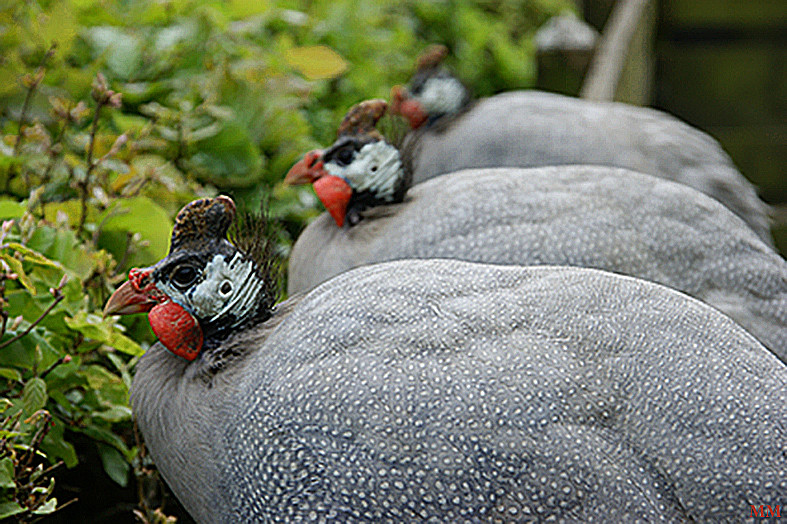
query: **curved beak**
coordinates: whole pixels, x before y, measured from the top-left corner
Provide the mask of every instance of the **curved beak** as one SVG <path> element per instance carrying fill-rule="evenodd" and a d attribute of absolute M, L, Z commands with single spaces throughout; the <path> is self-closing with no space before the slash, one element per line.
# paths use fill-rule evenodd
<path fill-rule="evenodd" d="M 343 226 L 346 214 L 347 207 L 352 195 L 352 190 L 348 183 L 342 178 L 335 176 L 329 175 L 322 177 L 314 182 L 313 186 L 316 194 L 340 228 Z"/>
<path fill-rule="evenodd" d="M 149 312 L 158 302 L 148 294 L 137 290 L 131 281 L 126 281 L 113 293 L 107 302 L 103 311 L 103 316 L 114 315 L 124 315 L 145 312 Z"/>
<path fill-rule="evenodd" d="M 103 311 L 105 317 L 112 314 L 123 315 L 144 312 L 149 312 L 153 307 L 159 303 L 161 298 L 152 282 L 148 280 L 153 271 L 152 268 L 134 268 L 129 271 L 129 279 L 118 288 L 111 296 L 107 302 Z"/>
<path fill-rule="evenodd" d="M 305 154 L 304 158 L 295 164 L 288 172 L 284 180 L 285 184 L 294 185 L 300 185 L 312 183 L 326 174 L 322 160 L 322 150 L 313 150 Z"/>

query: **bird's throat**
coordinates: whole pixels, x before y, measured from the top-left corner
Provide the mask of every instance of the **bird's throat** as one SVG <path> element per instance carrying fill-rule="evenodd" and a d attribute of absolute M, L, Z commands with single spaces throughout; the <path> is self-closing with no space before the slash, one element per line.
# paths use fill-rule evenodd
<path fill-rule="evenodd" d="M 152 328 L 161 343 L 171 352 L 187 360 L 192 361 L 199 355 L 203 344 L 203 334 L 198 321 L 187 311 L 183 307 L 171 300 L 167 300 L 152 308 L 149 314 L 149 321 Z"/>

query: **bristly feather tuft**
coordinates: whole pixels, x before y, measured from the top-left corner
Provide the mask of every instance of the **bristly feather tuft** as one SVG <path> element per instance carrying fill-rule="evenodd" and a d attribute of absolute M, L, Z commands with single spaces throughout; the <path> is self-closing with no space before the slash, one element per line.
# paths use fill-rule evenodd
<path fill-rule="evenodd" d="M 400 183 L 400 189 L 401 195 L 398 201 L 402 198 L 411 185 L 412 181 L 413 161 L 413 156 L 407 153 L 404 148 L 405 140 L 410 128 L 405 118 L 398 114 L 394 114 L 389 110 L 385 114 L 377 123 L 376 127 L 387 142 L 395 147 L 399 150 L 404 171 L 404 175 Z"/>
<path fill-rule="evenodd" d="M 276 229 L 271 219 L 267 199 L 260 204 L 260 213 L 243 212 L 239 213 L 228 231 L 228 239 L 245 257 L 253 262 L 262 285 L 258 310 L 261 316 L 267 318 L 275 303 L 281 298 L 283 261 L 276 248 Z"/>
<path fill-rule="evenodd" d="M 376 128 L 382 135 L 386 141 L 394 146 L 398 149 L 401 149 L 406 135 L 409 131 L 409 126 L 405 118 L 400 115 L 393 114 L 388 110 L 383 117 L 377 123 Z"/>

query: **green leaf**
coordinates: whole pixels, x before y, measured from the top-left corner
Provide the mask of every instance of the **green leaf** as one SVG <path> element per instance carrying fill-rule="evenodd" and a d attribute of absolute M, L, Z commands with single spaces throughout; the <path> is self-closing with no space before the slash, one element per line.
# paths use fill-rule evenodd
<path fill-rule="evenodd" d="M 40 369 L 45 369 L 56 361 L 62 354 L 62 350 L 57 350 L 42 333 L 47 333 L 39 327 L 29 333 L 3 349 L 0 353 L 0 366 L 21 368 L 31 370 L 35 364 L 35 356 L 38 352 L 43 358 L 40 362 Z M 10 333 L 6 333 L 5 336 L 10 338 Z"/>
<path fill-rule="evenodd" d="M 3 199 L 4 200 L 0 200 L 0 220 L 14 219 L 22 217 L 26 209 L 24 205 L 15 201 Z"/>
<path fill-rule="evenodd" d="M 14 250 L 23 255 L 24 259 L 31 262 L 59 269 L 62 269 L 62 265 L 50 260 L 43 255 L 28 247 L 15 242 L 10 242 L 6 244 L 6 247 Z"/>
<path fill-rule="evenodd" d="M 99 365 L 90 365 L 85 369 L 83 373 L 90 387 L 95 390 L 101 390 L 109 385 L 120 383 L 121 379 L 107 370 L 107 369 Z"/>
<path fill-rule="evenodd" d="M 348 64 L 340 55 L 330 48 L 326 46 L 318 45 L 319 46 L 299 47 L 288 50 L 286 54 L 286 59 L 289 64 L 310 80 L 325 79 L 338 77 L 348 69 Z"/>
<path fill-rule="evenodd" d="M 45 406 L 48 398 L 46 384 L 44 380 L 38 377 L 34 377 L 27 381 L 23 389 L 22 398 L 25 415 L 28 417 Z"/>
<path fill-rule="evenodd" d="M 270 11 L 273 4 L 266 2 L 261 2 L 258 0 L 231 0 L 233 1 L 223 2 L 229 16 L 234 19 L 244 19 Z"/>
<path fill-rule="evenodd" d="M 37 515 L 47 515 L 53 513 L 57 508 L 57 498 L 51 498 L 44 504 L 31 512 L 34 514 Z"/>
<path fill-rule="evenodd" d="M 58 51 L 66 56 L 71 49 L 74 38 L 75 40 L 79 26 L 73 10 L 68 1 L 61 1 L 56 3 L 52 9 L 47 14 L 40 18 L 41 23 L 36 35 L 44 46 L 47 47 L 54 42 L 58 44 Z"/>
<path fill-rule="evenodd" d="M 58 229 L 46 226 L 36 228 L 26 244 L 31 249 L 38 252 L 50 260 L 59 262 L 73 274 L 83 280 L 90 276 L 95 269 L 98 253 L 91 255 L 76 236 L 75 232 L 69 229 Z"/>
<path fill-rule="evenodd" d="M 80 432 L 97 441 L 111 446 L 118 450 L 123 450 L 127 453 L 127 447 L 124 441 L 117 435 L 110 430 L 94 424 L 83 428 L 74 427 L 73 429 Z"/>
<path fill-rule="evenodd" d="M 6 261 L 12 272 L 16 274 L 20 283 L 29 291 L 31 295 L 36 295 L 36 289 L 25 272 L 21 262 L 15 258 L 8 252 L 0 254 L 0 258 Z"/>
<path fill-rule="evenodd" d="M 11 457 L 7 457 L 0 460 L 0 489 L 10 489 L 12 490 L 16 488 L 14 466 L 14 462 Z"/>
<path fill-rule="evenodd" d="M 131 420 L 132 414 L 131 409 L 125 406 L 114 406 L 106 410 L 95 412 L 94 417 L 110 422 L 119 422 Z"/>
<path fill-rule="evenodd" d="M 221 188 L 240 187 L 247 187 L 258 183 L 262 177 L 262 158 L 258 147 L 252 140 L 245 127 L 234 121 L 227 121 L 216 135 L 194 143 L 198 151 L 191 157 L 190 162 L 198 173 L 200 178 Z"/>
<path fill-rule="evenodd" d="M 137 132 L 147 126 L 151 125 L 151 120 L 147 118 L 134 115 L 129 115 L 117 112 L 112 115 L 113 120 L 115 124 L 121 132 L 133 131 Z M 124 90 L 124 102 L 127 102 L 126 92 Z"/>
<path fill-rule="evenodd" d="M 12 368 L 7 368 L 3 367 L 5 368 L 0 368 L 0 377 L 2 377 L 10 380 L 21 381 L 22 377 L 21 373 L 17 370 Z"/>
<path fill-rule="evenodd" d="M 44 208 L 44 216 L 47 221 L 54 223 L 57 221 L 58 213 L 64 213 L 68 218 L 68 223 L 73 227 L 77 227 L 81 219 L 82 207 L 81 200 L 73 199 L 60 202 L 48 203 Z M 92 205 L 88 203 L 86 207 L 86 222 L 91 223 L 95 222 L 98 215 L 97 209 Z"/>
<path fill-rule="evenodd" d="M 104 469 L 111 479 L 122 487 L 127 487 L 130 469 L 130 465 L 121 453 L 116 449 L 106 445 L 98 444 L 98 448 Z"/>
<path fill-rule="evenodd" d="M 105 59 L 107 65 L 116 76 L 129 80 L 142 65 L 142 39 L 134 35 L 128 34 L 120 28 L 111 26 L 102 26 L 89 28 L 85 33 L 89 42 L 92 46 L 96 55 L 102 55 Z"/>
<path fill-rule="evenodd" d="M 8 518 L 23 512 L 26 510 L 16 502 L 5 502 L 0 504 L 0 519 Z"/>
<path fill-rule="evenodd" d="M 145 351 L 141 346 L 131 339 L 116 331 L 112 331 L 110 338 L 107 342 L 108 345 L 123 353 L 135 356 L 143 355 Z"/>
<path fill-rule="evenodd" d="M 111 329 L 109 325 L 112 319 L 102 319 L 98 314 L 89 314 L 81 310 L 76 316 L 64 319 L 66 324 L 69 328 L 82 334 L 87 338 L 106 343 L 110 340 L 111 334 Z"/>
<path fill-rule="evenodd" d="M 53 463 L 61 459 L 69 469 L 79 464 L 74 446 L 64 439 L 64 424 L 55 418 L 54 423 L 42 442 L 41 450 L 45 452 L 49 460 Z"/>
<path fill-rule="evenodd" d="M 143 241 L 147 242 L 147 246 L 140 249 L 134 258 L 135 264 L 145 265 L 156 262 L 167 255 L 172 227 L 172 222 L 167 212 L 152 200 L 146 197 L 137 197 L 128 199 L 117 200 L 108 207 L 103 216 L 104 221 L 101 235 L 99 239 L 99 246 L 112 253 L 115 258 L 121 260 L 126 249 L 126 235 L 138 233 Z"/>

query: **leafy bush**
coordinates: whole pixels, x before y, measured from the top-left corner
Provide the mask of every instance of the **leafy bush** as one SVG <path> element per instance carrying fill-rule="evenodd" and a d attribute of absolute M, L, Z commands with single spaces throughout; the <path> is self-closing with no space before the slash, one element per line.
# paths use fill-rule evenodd
<path fill-rule="evenodd" d="M 534 74 L 532 36 L 537 26 L 572 3 L 568 0 L 446 0 L 378 2 L 355 0 L 262 2 L 247 0 L 199 2 L 195 0 L 102 1 L 98 0 L 28 0 L 0 6 L 0 77 L 13 80 L 0 85 L 0 321 L 0 515 L 30 522 L 74 500 L 56 501 L 55 481 L 64 469 L 78 466 L 81 447 L 94 446 L 108 477 L 125 487 L 134 473 L 139 483 L 140 521 L 166 522 L 159 500 L 147 487 L 153 473 L 135 432 L 127 400 L 135 362 L 154 339 L 145 319 L 102 318 L 101 307 L 130 267 L 150 265 L 166 254 L 173 216 L 188 200 L 221 192 L 232 195 L 241 207 L 254 206 L 271 193 L 273 215 L 282 223 L 281 252 L 285 257 L 294 237 L 319 210 L 310 189 L 283 187 L 282 176 L 304 151 L 332 142 L 337 124 L 349 106 L 365 98 L 387 97 L 392 84 L 407 82 L 417 54 L 431 42 L 445 42 L 452 50 L 451 64 L 479 95 L 531 85 Z"/>

